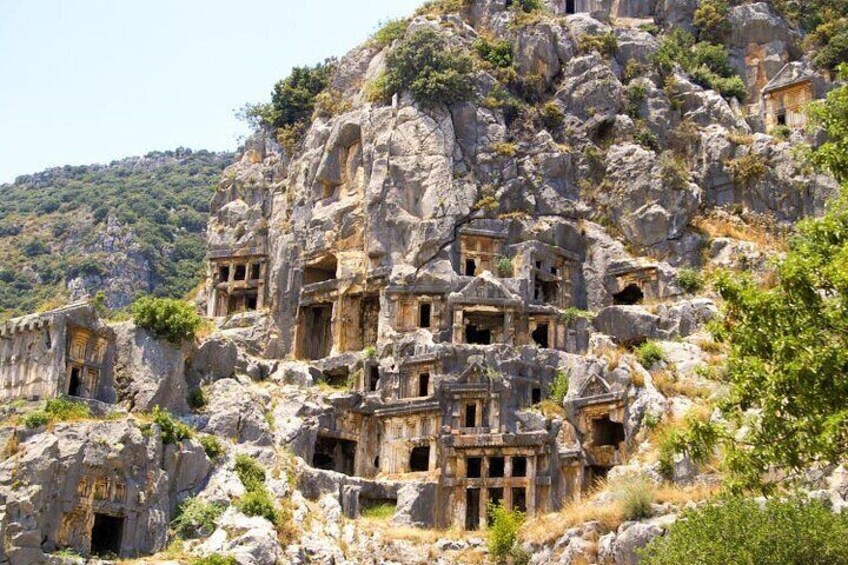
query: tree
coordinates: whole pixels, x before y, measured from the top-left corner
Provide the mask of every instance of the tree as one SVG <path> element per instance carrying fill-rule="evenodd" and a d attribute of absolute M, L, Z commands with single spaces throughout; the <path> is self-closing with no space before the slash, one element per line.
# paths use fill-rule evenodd
<path fill-rule="evenodd" d="M 184 340 L 193 339 L 197 331 L 204 322 L 191 305 L 179 300 L 163 298 L 141 297 L 132 307 L 134 321 L 138 326 L 150 331 L 158 338 L 164 339 L 178 345 Z"/>
<path fill-rule="evenodd" d="M 335 60 L 329 59 L 312 67 L 306 66 L 294 68 L 289 76 L 276 84 L 272 95 L 273 117 L 275 127 L 291 126 L 308 121 L 313 114 L 315 97 L 328 86 L 332 73 L 335 68 Z"/>
<path fill-rule="evenodd" d="M 823 128 L 827 136 L 827 141 L 816 151 L 812 155 L 813 162 L 831 172 L 840 183 L 848 183 L 848 88 L 844 86 L 833 90 L 828 94 L 826 100 L 811 104 L 809 112 L 813 125 Z M 843 63 L 839 68 L 839 75 L 842 80 L 848 80 L 848 63 Z"/>
<path fill-rule="evenodd" d="M 433 29 L 424 28 L 406 36 L 400 43 L 387 57 L 385 74 L 380 87 L 384 95 L 409 90 L 417 102 L 428 107 L 442 103 L 449 104 L 466 100 L 472 95 L 470 76 L 473 65 L 472 59 L 465 53 L 449 46 L 444 38 Z"/>
<path fill-rule="evenodd" d="M 725 302 L 723 321 L 715 329 L 716 338 L 728 342 L 730 347 L 726 378 L 731 391 L 720 407 L 729 421 L 748 430 L 743 439 L 726 436 L 722 442 L 727 450 L 725 460 L 732 477 L 730 486 L 737 491 L 751 487 L 770 488 L 763 478 L 769 470 L 779 469 L 798 471 L 822 462 L 839 463 L 848 455 L 848 192 L 843 188 L 843 193 L 830 204 L 823 218 L 801 221 L 785 257 L 777 264 L 776 282 L 764 289 L 749 277 L 721 274 L 717 279 L 716 288 Z M 848 177 L 848 86 L 835 90 L 815 111 L 831 139 L 813 157 L 844 183 Z"/>

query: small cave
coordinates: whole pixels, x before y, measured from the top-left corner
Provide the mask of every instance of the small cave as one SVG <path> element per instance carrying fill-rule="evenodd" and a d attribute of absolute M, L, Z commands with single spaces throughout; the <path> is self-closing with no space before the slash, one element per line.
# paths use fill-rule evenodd
<path fill-rule="evenodd" d="M 431 449 L 429 445 L 425 446 L 414 447 L 411 451 L 410 454 L 409 468 L 411 472 L 425 472 L 429 470 L 430 454 Z"/>
<path fill-rule="evenodd" d="M 527 472 L 527 461 L 526 457 L 512 457 L 512 477 L 525 477 Z"/>
<path fill-rule="evenodd" d="M 99 557 L 120 556 L 124 520 L 123 518 L 95 512 L 94 521 L 91 532 L 91 554 Z"/>
<path fill-rule="evenodd" d="M 482 471 L 482 458 L 478 457 L 470 457 L 466 459 L 466 478 L 480 478 Z"/>
<path fill-rule="evenodd" d="M 305 267 L 304 272 L 304 284 L 310 284 L 337 279 L 337 260 L 334 255 L 329 254 Z"/>
<path fill-rule="evenodd" d="M 71 368 L 69 380 L 68 392 L 68 396 L 77 397 L 81 396 L 82 389 L 82 383 L 80 374 L 81 372 L 81 368 L 75 366 Z"/>
<path fill-rule="evenodd" d="M 532 338 L 535 343 L 541 348 L 549 348 L 549 324 L 537 324 L 536 328 L 532 333 Z"/>
<path fill-rule="evenodd" d="M 625 434 L 624 425 L 620 423 L 611 421 L 609 417 L 604 417 L 592 420 L 592 437 L 594 446 L 611 446 L 616 447 L 621 443 L 625 441 Z"/>
<path fill-rule="evenodd" d="M 466 491 L 466 510 L 465 529 L 471 531 L 478 530 L 480 526 L 480 488 L 468 488 Z"/>
<path fill-rule="evenodd" d="M 636 305 L 642 303 L 644 298 L 644 294 L 638 285 L 632 283 L 628 285 L 621 291 L 613 295 L 613 305 Z"/>
<path fill-rule="evenodd" d="M 357 445 L 355 441 L 325 436 L 319 436 L 316 442 L 312 462 L 312 466 L 319 469 L 334 471 L 351 476 L 354 474 L 356 449 Z"/>
<path fill-rule="evenodd" d="M 504 477 L 505 467 L 505 457 L 490 457 L 489 460 L 489 472 L 488 476 L 494 478 L 499 478 Z"/>

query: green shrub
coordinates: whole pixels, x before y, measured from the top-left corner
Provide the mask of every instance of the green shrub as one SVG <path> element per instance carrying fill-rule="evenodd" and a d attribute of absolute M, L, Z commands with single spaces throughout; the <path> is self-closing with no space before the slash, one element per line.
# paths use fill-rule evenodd
<path fill-rule="evenodd" d="M 592 51 L 596 51 L 603 56 L 610 56 L 614 54 L 618 47 L 617 40 L 614 34 L 610 32 L 601 34 L 585 34 L 580 37 L 578 44 L 580 50 L 587 53 Z"/>
<path fill-rule="evenodd" d="M 512 554 L 518 543 L 519 532 L 524 522 L 525 517 L 523 513 L 515 511 L 509 511 L 499 504 L 489 506 L 490 521 L 487 533 L 487 545 L 491 558 L 497 563 L 505 563 Z"/>
<path fill-rule="evenodd" d="M 584 310 L 577 307 L 571 306 L 565 310 L 561 316 L 563 323 L 568 324 L 578 319 L 591 319 L 592 315 L 588 310 Z"/>
<path fill-rule="evenodd" d="M 514 6 L 519 9 L 526 13 L 531 13 L 542 9 L 542 4 L 541 0 L 507 0 L 506 5 L 508 7 Z"/>
<path fill-rule="evenodd" d="M 232 556 L 228 555 L 223 555 L 218 553 L 214 553 L 203 557 L 195 559 L 191 562 L 191 565 L 238 565 L 238 561 Z"/>
<path fill-rule="evenodd" d="M 673 475 L 675 456 L 679 454 L 688 456 L 693 463 L 701 465 L 708 462 L 715 453 L 717 445 L 722 438 L 722 432 L 718 425 L 708 420 L 701 419 L 697 414 L 690 414 L 685 419 L 683 424 L 665 431 L 662 435 L 659 442 L 659 458 L 660 474 L 667 479 L 671 479 Z"/>
<path fill-rule="evenodd" d="M 194 389 L 189 393 L 187 401 L 190 408 L 195 410 L 199 410 L 205 407 L 207 403 L 207 401 L 205 393 L 201 387 L 199 387 Z"/>
<path fill-rule="evenodd" d="M 50 417 L 44 410 L 35 410 L 23 416 L 20 421 L 24 426 L 31 429 L 41 427 L 50 423 Z"/>
<path fill-rule="evenodd" d="M 549 397 L 556 405 L 561 406 L 568 393 L 569 385 L 569 376 L 565 371 L 559 370 L 556 373 L 554 380 L 551 386 Z"/>
<path fill-rule="evenodd" d="M 508 257 L 504 256 L 500 256 L 496 258 L 495 267 L 498 277 L 505 278 L 511 278 L 514 274 L 514 269 L 512 260 Z"/>
<path fill-rule="evenodd" d="M 817 67 L 825 69 L 832 72 L 836 70 L 839 65 L 848 61 L 848 28 L 830 37 L 824 45 L 820 48 L 818 53 L 814 56 L 814 62 Z"/>
<path fill-rule="evenodd" d="M 237 502 L 237 509 L 247 516 L 258 516 L 266 519 L 276 526 L 280 526 L 282 522 L 283 518 L 276 504 L 267 490 L 263 486 L 249 491 Z"/>
<path fill-rule="evenodd" d="M 273 126 L 279 128 L 309 121 L 313 113 L 315 100 L 318 94 L 328 86 L 335 67 L 335 61 L 330 59 L 311 67 L 307 66 L 295 67 L 289 76 L 275 84 L 272 96 L 272 113 L 269 117 Z"/>
<path fill-rule="evenodd" d="M 237 454 L 235 461 L 235 471 L 245 488 L 249 491 L 264 488 L 266 473 L 264 468 L 253 458 L 244 454 Z"/>
<path fill-rule="evenodd" d="M 695 294 L 703 290 L 705 286 L 703 275 L 698 270 L 689 268 L 683 268 L 678 270 L 676 277 L 677 284 L 686 292 L 690 294 Z"/>
<path fill-rule="evenodd" d="M 791 136 L 792 130 L 788 126 L 782 125 L 777 125 L 772 128 L 768 133 L 777 139 L 782 140 L 787 140 Z"/>
<path fill-rule="evenodd" d="M 143 297 L 136 301 L 132 308 L 134 321 L 137 326 L 148 330 L 156 337 L 178 345 L 184 340 L 191 340 L 204 322 L 192 306 L 180 300 L 163 298 Z"/>
<path fill-rule="evenodd" d="M 479 57 L 484 61 L 496 68 L 507 68 L 512 66 L 513 62 L 513 52 L 512 45 L 507 41 L 490 41 L 485 38 L 480 38 L 474 43 L 474 47 Z"/>
<path fill-rule="evenodd" d="M 214 530 L 217 519 L 222 515 L 225 509 L 222 505 L 206 502 L 195 497 L 187 499 L 179 505 L 176 517 L 171 523 L 171 527 L 178 536 L 184 539 L 210 536 Z"/>
<path fill-rule="evenodd" d="M 651 369 L 655 364 L 660 362 L 665 361 L 665 354 L 658 342 L 648 341 L 639 346 L 636 350 L 636 356 L 639 363 L 647 369 Z"/>
<path fill-rule="evenodd" d="M 430 28 L 426 28 L 407 35 L 388 56 L 386 62 L 386 71 L 381 88 L 384 96 L 395 92 L 410 91 L 416 102 L 425 106 L 456 103 L 469 99 L 473 91 L 470 76 L 473 66 L 471 58 L 465 53 L 449 46 L 446 40 L 436 31 Z"/>
<path fill-rule="evenodd" d="M 755 153 L 750 153 L 741 157 L 726 162 L 726 166 L 735 184 L 742 186 L 750 186 L 764 177 L 767 171 L 767 166 L 763 157 Z"/>
<path fill-rule="evenodd" d="M 834 514 L 824 503 L 797 499 L 769 500 L 763 508 L 756 500 L 733 498 L 718 501 L 697 509 L 687 510 L 671 527 L 666 535 L 655 538 L 641 553 L 640 563 L 647 565 L 678 565 L 684 563 L 697 563 L 701 565 L 720 565 L 742 563 L 762 565 L 807 564 L 833 565 L 848 563 L 848 516 Z"/>
<path fill-rule="evenodd" d="M 640 145 L 645 148 L 656 152 L 660 146 L 658 137 L 648 128 L 644 126 L 639 126 L 634 133 L 634 140 Z"/>
<path fill-rule="evenodd" d="M 625 520 L 632 521 L 645 519 L 650 517 L 652 513 L 652 504 L 655 499 L 655 494 L 653 486 L 647 480 L 641 479 L 633 479 L 625 482 L 620 488 L 620 498 L 622 505 L 622 514 Z"/>
<path fill-rule="evenodd" d="M 383 24 L 380 29 L 376 32 L 372 38 L 373 43 L 379 47 L 384 47 L 390 45 L 396 40 L 404 36 L 409 25 L 409 21 L 405 19 L 391 19 Z"/>
<path fill-rule="evenodd" d="M 224 453 L 224 449 L 217 437 L 210 435 L 202 435 L 199 440 L 204 449 L 205 452 L 208 457 L 213 460 L 219 457 Z"/>
<path fill-rule="evenodd" d="M 91 418 L 92 415 L 90 409 L 86 404 L 66 398 L 52 398 L 47 401 L 44 410 L 52 421 L 67 421 Z"/>
<path fill-rule="evenodd" d="M 549 130 L 555 130 L 561 127 L 564 122 L 564 114 L 561 108 L 555 102 L 548 102 L 541 108 L 541 119 L 544 127 Z"/>
<path fill-rule="evenodd" d="M 666 151 L 660 155 L 659 159 L 660 175 L 663 184 L 668 187 L 677 190 L 681 190 L 685 188 L 691 179 L 685 163 L 679 156 L 670 151 Z"/>
<path fill-rule="evenodd" d="M 700 39 L 717 42 L 721 42 L 729 31 L 730 26 L 728 20 L 729 6 L 727 0 L 702 0 L 698 7 L 695 11 L 693 17 L 693 23 L 699 31 Z"/>
<path fill-rule="evenodd" d="M 162 440 L 164 444 L 175 444 L 193 436 L 193 431 L 189 426 L 178 420 L 167 410 L 163 410 L 156 406 L 151 415 L 153 423 L 157 425 L 160 429 Z"/>

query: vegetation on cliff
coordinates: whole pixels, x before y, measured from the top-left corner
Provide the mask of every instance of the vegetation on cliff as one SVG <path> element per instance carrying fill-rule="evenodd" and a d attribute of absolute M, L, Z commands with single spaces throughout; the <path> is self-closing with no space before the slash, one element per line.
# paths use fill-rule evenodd
<path fill-rule="evenodd" d="M 182 150 L 151 153 L 142 158 L 131 158 L 105 165 L 67 166 L 17 178 L 14 183 L 0 186 L 0 316 L 21 315 L 47 305 L 58 305 L 68 297 L 67 282 L 73 279 L 88 279 L 97 287 L 106 279 L 126 277 L 126 286 L 159 296 L 182 297 L 200 282 L 205 251 L 205 230 L 212 190 L 225 166 L 232 161 L 231 155 Z M 124 306 L 133 299 L 130 291 L 127 296 L 106 296 L 109 306 Z M 118 253 L 131 256 L 132 260 L 114 261 Z M 138 266 L 138 272 L 123 273 L 131 266 Z"/>

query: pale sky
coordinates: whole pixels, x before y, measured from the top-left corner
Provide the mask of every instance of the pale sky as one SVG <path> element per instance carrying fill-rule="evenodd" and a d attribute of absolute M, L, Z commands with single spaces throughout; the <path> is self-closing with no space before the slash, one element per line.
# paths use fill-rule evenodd
<path fill-rule="evenodd" d="M 331 56 L 339 56 L 368 37 L 386 19 L 409 15 L 423 0 L 4 0 L 0 0 L 0 183 L 12 181 L 16 176 L 66 164 L 89 164 L 183 146 L 195 149 L 234 150 L 248 129 L 234 117 L 234 111 L 248 102 L 269 101 L 272 86 L 294 66 L 313 64 Z"/>

